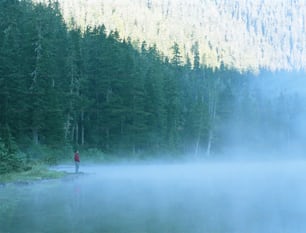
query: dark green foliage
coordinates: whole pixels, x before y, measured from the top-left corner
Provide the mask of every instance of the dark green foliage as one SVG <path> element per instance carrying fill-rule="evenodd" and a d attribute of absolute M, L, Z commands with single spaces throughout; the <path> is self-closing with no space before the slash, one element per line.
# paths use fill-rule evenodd
<path fill-rule="evenodd" d="M 58 4 L 51 1 L 47 4 L 35 4 L 25 1 L 0 1 L 0 129 L 2 141 L 0 146 L 1 160 L 1 172 L 20 169 L 20 162 L 16 156 L 17 151 L 12 146 L 15 142 L 22 151 L 27 151 L 32 157 L 53 163 L 65 156 L 58 151 L 67 145 L 78 148 L 96 148 L 102 152 L 139 156 L 146 154 L 187 153 L 198 155 L 209 154 L 225 145 L 231 129 L 225 125 L 235 118 L 242 124 L 251 119 L 253 123 L 266 116 L 261 110 L 259 98 L 251 96 L 249 75 L 240 73 L 223 66 L 214 69 L 200 64 L 199 46 L 197 42 L 193 45 L 191 53 L 193 59 L 189 59 L 185 66 L 182 62 L 179 46 L 175 43 L 172 48 L 173 54 L 172 58 L 163 57 L 155 46 L 148 47 L 144 41 L 139 52 L 134 48 L 130 39 L 122 41 L 117 32 L 107 33 L 104 26 L 89 27 L 83 32 L 76 27 L 68 29 L 63 21 Z M 275 123 L 279 134 L 285 134 L 282 125 L 286 118 L 284 114 Z M 272 111 L 266 110 L 266 115 L 274 115 L 288 111 L 280 106 Z M 233 115 L 234 109 L 241 117 Z"/>
<path fill-rule="evenodd" d="M 134 49 L 130 41 L 121 41 L 118 32 L 106 33 L 104 26 L 88 28 L 83 32 L 76 28 L 67 30 L 60 13 L 57 3 L 40 4 L 34 5 L 26 1 L 4 1 L 1 6 L 2 28 L 1 41 L 0 89 L 1 101 L 1 125 L 8 125 L 21 149 L 26 150 L 33 143 L 38 148 L 44 147 L 59 148 L 67 143 L 77 147 L 95 147 L 107 152 L 121 152 L 137 155 L 145 153 L 178 152 L 184 150 L 183 141 L 189 137 L 188 143 L 192 141 L 197 131 L 195 128 L 204 121 L 206 112 L 201 110 L 199 116 L 196 108 L 206 106 L 205 100 L 193 102 L 193 90 L 188 94 L 186 88 L 191 79 L 204 79 L 200 74 L 194 78 L 190 68 L 183 69 L 178 44 L 173 45 L 173 56 L 170 63 L 160 55 L 155 46 L 147 48 L 145 42 L 140 53 Z M 193 124 L 193 132 L 186 137 L 184 133 Z M 193 52 L 198 60 L 197 47 Z M 51 154 L 47 160 L 55 156 Z"/>
<path fill-rule="evenodd" d="M 130 40 L 122 42 L 117 31 L 107 34 L 103 25 L 81 31 L 77 27 L 67 30 L 60 13 L 58 4 L 51 1 L 47 5 L 41 4 L 34 5 L 27 1 L 3 1 L 1 5 L 1 29 L 0 76 L 1 114 L 0 121 L 1 125 L 8 125 L 21 149 L 25 150 L 33 143 L 38 148 L 48 147 L 59 148 L 67 143 L 77 147 L 94 147 L 106 152 L 122 152 L 135 155 L 149 153 L 183 153 L 190 145 L 205 146 L 209 129 L 214 127 L 209 123 L 208 110 L 208 80 L 213 79 L 214 74 L 208 75 L 208 67 L 200 68 L 198 45 L 194 45 L 192 53 L 194 57 L 194 71 L 190 65 L 183 66 L 178 45 L 173 45 L 173 57 L 169 59 L 161 56 L 155 46 L 148 47 L 144 41 L 140 52 L 134 49 Z M 51 152 L 47 159 L 50 162 L 54 156 Z"/>
<path fill-rule="evenodd" d="M 6 140 L 8 144 L 6 144 L 0 137 L 0 174 L 3 174 L 14 171 L 21 171 L 19 170 L 23 169 L 23 163 L 22 158 L 18 157 L 16 147 L 12 138 L 8 138 L 8 140 Z"/>

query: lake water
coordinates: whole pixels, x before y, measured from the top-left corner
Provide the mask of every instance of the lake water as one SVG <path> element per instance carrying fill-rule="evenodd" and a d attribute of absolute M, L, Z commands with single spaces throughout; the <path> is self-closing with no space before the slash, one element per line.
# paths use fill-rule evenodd
<path fill-rule="evenodd" d="M 31 184 L 8 185 L 0 187 L 0 233 L 302 233 L 306 232 L 306 163 L 302 161 L 288 162 L 227 162 L 175 164 L 125 165 L 83 166 L 80 170 L 85 174 L 75 175 L 70 175 L 64 179 L 44 181 Z M 73 166 L 61 166 L 56 169 L 73 172 Z"/>

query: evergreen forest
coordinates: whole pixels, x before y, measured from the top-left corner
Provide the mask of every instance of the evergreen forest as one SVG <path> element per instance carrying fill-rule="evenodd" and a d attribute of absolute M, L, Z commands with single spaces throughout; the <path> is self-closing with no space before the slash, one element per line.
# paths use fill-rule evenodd
<path fill-rule="evenodd" d="M 68 27 L 63 19 L 58 2 L 40 3 L 33 3 L 27 0 L 1 0 L 0 6 L 0 174 L 23 169 L 27 161 L 40 160 L 51 163 L 70 157 L 74 149 L 100 151 L 111 157 L 137 158 L 171 156 L 175 158 L 185 155 L 197 157 L 213 157 L 224 152 L 228 147 L 238 144 L 247 144 L 255 148 L 267 147 L 267 135 L 275 147 L 290 147 L 297 137 L 302 138 L 299 129 L 291 122 L 301 118 L 302 98 L 298 93 L 285 93 L 281 90 L 267 97 L 267 92 L 262 90 L 263 80 L 268 76 L 273 86 L 273 76 L 289 74 L 284 71 L 271 72 L 262 68 L 260 73 L 242 72 L 228 67 L 222 63 L 219 67 L 212 67 L 200 61 L 200 52 L 195 43 L 186 62 L 176 42 L 171 46 L 172 56 L 164 56 L 156 46 L 133 40 L 132 38 L 122 39 L 117 31 L 107 31 L 104 25 L 87 27 L 83 30 L 72 23 Z M 301 76 L 300 71 L 291 75 Z"/>

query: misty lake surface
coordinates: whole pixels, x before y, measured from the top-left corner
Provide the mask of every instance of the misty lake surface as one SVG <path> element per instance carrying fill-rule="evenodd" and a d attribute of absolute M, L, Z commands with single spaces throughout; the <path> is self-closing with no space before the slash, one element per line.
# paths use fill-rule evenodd
<path fill-rule="evenodd" d="M 228 233 L 299 233 L 306 232 L 306 161 L 294 161 L 292 162 L 219 162 L 176 164 L 119 165 L 87 166 L 83 165 L 80 170 L 85 174 L 75 175 L 70 175 L 62 179 L 37 182 L 29 185 L 24 184 L 0 186 L 0 233 L 131 233 L 213 233 L 220 232 Z M 73 166 L 60 166 L 55 169 L 73 172 Z"/>

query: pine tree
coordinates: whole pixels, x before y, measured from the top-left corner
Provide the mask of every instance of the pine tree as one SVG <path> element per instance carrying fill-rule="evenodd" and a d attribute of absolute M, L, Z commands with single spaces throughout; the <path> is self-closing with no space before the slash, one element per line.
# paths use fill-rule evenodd
<path fill-rule="evenodd" d="M 19 117 L 18 132 L 19 139 L 26 135 L 28 131 L 32 136 L 34 142 L 39 144 L 39 138 L 51 142 L 53 139 L 48 140 L 47 135 L 51 137 L 61 135 L 61 123 L 60 116 L 61 110 L 59 106 L 61 97 L 61 88 L 64 88 L 61 82 L 64 75 L 64 70 L 62 70 L 64 45 L 65 28 L 62 21 L 58 17 L 56 13 L 52 13 L 54 9 L 50 7 L 48 8 L 40 4 L 33 6 L 29 3 L 20 1 L 21 13 L 20 21 L 15 24 L 20 27 L 19 46 L 15 54 L 16 67 L 20 73 L 19 78 L 14 79 L 16 82 L 14 86 L 22 96 L 17 96 L 20 103 L 14 103 L 10 105 L 16 107 L 21 106 L 17 115 Z M 62 137 L 56 140 L 57 142 L 61 141 Z M 59 41 L 63 42 L 61 45 Z"/>
<path fill-rule="evenodd" d="M 141 64 L 145 64 L 146 69 L 144 70 L 145 82 L 145 110 L 147 114 L 146 121 L 147 126 L 149 131 L 147 136 L 148 146 L 152 152 L 158 153 L 166 148 L 166 111 L 165 107 L 166 105 L 165 92 L 165 79 L 167 75 L 165 68 L 162 63 L 161 58 L 157 50 L 155 45 L 147 50 L 143 50 L 142 53 Z"/>
<path fill-rule="evenodd" d="M 8 127 L 12 130 L 15 135 L 20 134 L 20 129 L 24 129 L 25 126 L 22 118 L 26 105 L 24 101 L 25 91 L 25 78 L 23 66 L 23 54 L 21 53 L 23 44 L 22 42 L 23 37 L 22 33 L 23 31 L 22 24 L 24 21 L 23 8 L 28 6 L 22 2 L 16 1 L 2 1 L 0 5 L 1 12 L 0 17 L 1 24 L 0 43 L 0 109 L 1 112 L 0 117 L 0 132 Z"/>

